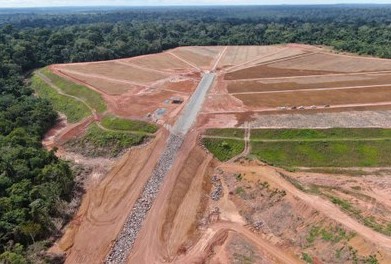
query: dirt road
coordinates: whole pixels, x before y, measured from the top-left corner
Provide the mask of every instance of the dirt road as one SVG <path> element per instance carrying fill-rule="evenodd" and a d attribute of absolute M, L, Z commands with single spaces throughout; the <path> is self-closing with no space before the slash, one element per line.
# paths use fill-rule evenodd
<path fill-rule="evenodd" d="M 368 227 L 365 226 L 349 216 L 340 210 L 337 206 L 330 202 L 318 196 L 313 195 L 305 193 L 299 190 L 280 176 L 275 173 L 280 171 L 280 169 L 269 167 L 270 174 L 265 174 L 267 180 L 276 184 L 291 194 L 308 204 L 312 207 L 345 226 L 354 231 L 361 236 L 377 245 L 381 245 L 385 250 L 391 250 L 391 237 L 381 234 Z M 230 170 L 235 171 L 235 164 L 225 164 L 220 167 Z M 259 167 L 254 167 L 255 170 Z"/>
<path fill-rule="evenodd" d="M 303 262 L 293 255 L 290 254 L 283 251 L 266 240 L 255 234 L 245 227 L 239 224 L 228 222 L 221 222 L 213 225 L 209 228 L 199 240 L 197 244 L 185 255 L 176 259 L 173 263 L 197 263 L 206 257 L 210 250 L 209 248 L 213 246 L 221 236 L 219 235 L 223 232 L 234 232 L 239 234 L 245 237 L 250 240 L 257 249 L 261 252 L 265 252 L 273 256 L 274 260 L 274 263 L 288 263 L 292 264 L 297 263 L 301 263 Z"/>

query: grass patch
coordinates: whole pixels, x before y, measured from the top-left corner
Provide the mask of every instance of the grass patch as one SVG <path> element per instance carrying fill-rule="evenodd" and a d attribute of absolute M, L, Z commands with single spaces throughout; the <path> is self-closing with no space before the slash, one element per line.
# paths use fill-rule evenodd
<path fill-rule="evenodd" d="M 205 146 L 215 157 L 221 161 L 226 161 L 238 155 L 244 151 L 245 145 L 243 140 L 224 139 L 208 138 L 204 138 L 202 141 Z"/>
<path fill-rule="evenodd" d="M 276 140 L 279 139 L 283 140 L 294 139 L 303 139 L 301 140 L 309 139 L 349 139 L 372 138 L 391 138 L 391 129 L 371 128 L 332 128 L 330 129 L 255 129 L 251 130 L 251 139 L 257 140 L 258 139 L 272 139 Z"/>
<path fill-rule="evenodd" d="M 76 139 L 72 140 L 65 145 L 75 152 L 80 153 L 86 156 L 95 157 L 115 157 L 125 150 L 133 146 L 141 144 L 145 139 L 147 135 L 136 134 L 121 132 L 116 132 L 106 131 L 99 128 L 96 124 L 92 124 L 88 129 L 87 133 L 83 137 Z"/>
<path fill-rule="evenodd" d="M 244 191 L 243 187 L 237 187 L 235 191 L 235 192 L 237 195 L 241 195 L 245 193 L 245 189 Z"/>
<path fill-rule="evenodd" d="M 371 128 L 334 128 L 330 129 L 255 129 L 251 130 L 251 138 L 252 154 L 259 159 L 270 164 L 286 168 L 307 167 L 376 167 L 391 166 L 391 157 L 389 153 L 391 149 L 391 129 Z M 225 139 L 217 140 L 203 141 L 208 144 L 207 148 L 221 160 L 227 160 L 230 153 L 235 150 L 234 141 Z M 233 128 L 231 129 L 209 129 L 205 133 L 209 136 L 238 138 L 238 141 L 244 137 L 244 130 Z M 225 146 L 221 145 L 221 140 L 224 140 Z"/>
<path fill-rule="evenodd" d="M 363 170 L 350 169 L 336 168 L 330 167 L 332 168 L 313 168 L 301 170 L 300 171 L 304 172 L 319 173 L 326 174 L 330 174 L 334 175 L 339 174 L 353 176 L 359 176 L 368 175 L 369 173 Z M 371 172 L 371 174 L 376 174 L 376 172 Z"/>
<path fill-rule="evenodd" d="M 66 115 L 69 123 L 75 123 L 80 121 L 87 116 L 91 115 L 91 112 L 86 105 L 83 104 L 83 103 L 66 96 L 58 94 L 56 90 L 55 90 L 40 78 L 35 75 L 31 79 L 31 86 L 40 97 L 49 100 L 52 104 L 55 110 Z"/>
<path fill-rule="evenodd" d="M 306 238 L 307 242 L 311 245 L 315 242 L 315 240 L 319 238 L 323 240 L 323 241 L 327 241 L 333 243 L 337 243 L 341 241 L 348 241 L 355 236 L 354 232 L 347 233 L 345 230 L 338 226 L 333 228 L 323 228 L 319 226 L 315 226 L 310 229 L 310 230 Z"/>
<path fill-rule="evenodd" d="M 154 133 L 157 131 L 158 127 L 152 124 L 150 124 L 146 122 L 135 120 L 131 120 L 118 118 L 113 116 L 105 116 L 101 121 L 102 126 L 109 129 L 113 130 L 130 131 L 136 131 L 148 133 Z"/>
<path fill-rule="evenodd" d="M 313 263 L 313 259 L 308 253 L 302 252 L 302 258 L 305 263 L 311 264 Z"/>
<path fill-rule="evenodd" d="M 101 95 L 93 90 L 60 77 L 51 72 L 48 68 L 45 68 L 40 71 L 48 78 L 58 87 L 65 93 L 79 98 L 87 103 L 90 107 L 94 109 L 99 113 L 106 112 L 106 105 Z"/>
<path fill-rule="evenodd" d="M 360 212 L 359 210 L 354 208 L 348 201 L 339 198 L 337 197 L 332 197 L 334 196 L 330 197 L 331 202 L 337 205 L 344 210 L 354 214 L 360 214 Z"/>
<path fill-rule="evenodd" d="M 309 192 L 303 184 L 299 181 L 285 174 L 281 173 L 280 175 L 287 181 L 292 184 L 296 188 L 304 192 Z"/>
<path fill-rule="evenodd" d="M 253 256 L 253 252 L 251 252 L 251 255 L 247 256 L 249 255 L 238 254 L 240 253 L 235 253 L 233 254 L 235 262 L 235 263 L 248 264 L 253 264 L 254 262 Z"/>
<path fill-rule="evenodd" d="M 300 142 L 251 142 L 252 146 L 252 154 L 261 160 L 273 165 L 287 167 L 299 167 L 303 166 L 308 167 L 362 167 L 391 166 L 391 156 L 388 154 L 391 149 L 391 140 L 369 141 L 363 141 L 357 140 L 355 141 L 318 141 L 308 142 L 304 141 Z"/>
<path fill-rule="evenodd" d="M 378 232 L 386 235 L 391 236 L 391 222 L 385 225 L 378 223 L 374 217 L 373 216 L 367 217 L 363 216 L 361 212 L 361 211 L 356 208 L 354 208 L 352 204 L 347 201 L 330 195 L 326 195 L 331 201 L 332 202 L 337 205 L 343 210 L 355 218 L 360 221 L 366 226 Z"/>
<path fill-rule="evenodd" d="M 226 128 L 222 129 L 207 129 L 204 134 L 208 136 L 227 137 L 231 137 L 243 139 L 244 137 L 244 129 L 230 128 Z"/>

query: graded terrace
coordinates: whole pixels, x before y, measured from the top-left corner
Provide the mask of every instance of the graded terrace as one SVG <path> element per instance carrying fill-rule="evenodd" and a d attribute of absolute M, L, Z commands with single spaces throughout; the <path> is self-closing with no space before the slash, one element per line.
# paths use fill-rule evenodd
<path fill-rule="evenodd" d="M 249 46 L 181 47 L 160 53 L 118 60 L 51 65 L 46 69 L 36 71 L 33 81 L 37 94 L 52 101 L 56 110 L 64 114 L 63 121 L 45 137 L 46 146 L 59 146 L 61 154 L 93 166 L 93 172 L 78 212 L 51 251 L 66 254 L 66 263 L 362 263 L 391 263 L 391 202 L 390 198 L 391 180 L 391 60 L 337 53 L 324 47 L 293 44 L 268 46 Z M 110 164 L 103 171 L 102 164 Z"/>

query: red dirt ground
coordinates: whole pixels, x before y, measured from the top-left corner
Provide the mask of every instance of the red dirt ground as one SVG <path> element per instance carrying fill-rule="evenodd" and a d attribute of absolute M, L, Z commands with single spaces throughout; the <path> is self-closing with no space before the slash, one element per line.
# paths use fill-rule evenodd
<path fill-rule="evenodd" d="M 145 220 L 127 263 L 217 263 L 234 262 L 239 256 L 249 256 L 259 263 L 302 263 L 301 252 L 308 252 L 317 263 L 333 263 L 336 249 L 342 249 L 344 259 L 349 264 L 352 257 L 349 246 L 357 250 L 359 257 L 375 254 L 381 263 L 391 263 L 391 238 L 376 232 L 342 211 L 327 199 L 300 191 L 280 176 L 282 172 L 307 184 L 317 183 L 326 178 L 331 179 L 324 185 L 332 185 L 334 180 L 339 183 L 341 188 L 349 188 L 351 178 L 333 178 L 329 175 L 291 173 L 255 162 L 241 160 L 235 163 L 222 164 L 214 159 L 200 144 L 199 137 L 205 127 L 232 127 L 250 120 L 254 112 L 270 107 L 275 112 L 275 107 L 284 104 L 332 104 L 326 109 L 304 110 L 310 113 L 336 111 L 333 106 L 339 104 L 350 109 L 366 109 L 379 106 L 375 104 L 391 97 L 389 86 L 357 89 L 240 95 L 228 95 L 227 84 L 232 85 L 231 79 L 276 78 L 278 83 L 284 83 L 280 89 L 303 89 L 316 84 L 325 88 L 348 84 L 354 86 L 355 80 L 342 81 L 325 78 L 324 74 L 334 74 L 341 69 L 303 69 L 301 61 L 311 62 L 320 55 L 309 55 L 314 52 L 324 52 L 323 49 L 302 45 L 287 45 L 260 49 L 251 48 L 247 54 L 231 54 L 234 50 L 238 53 L 246 49 L 241 48 L 207 47 L 190 47 L 174 49 L 158 56 L 154 68 L 153 55 L 111 62 L 64 65 L 56 65 L 50 69 L 61 74 L 58 70 L 71 69 L 67 78 L 80 83 L 86 82 L 90 88 L 100 92 L 108 105 L 109 112 L 128 118 L 145 119 L 146 114 L 165 107 L 168 112 L 159 122 L 172 124 L 184 105 L 173 105 L 163 102 L 173 96 L 180 96 L 186 100 L 198 84 L 202 70 L 212 70 L 217 64 L 217 80 L 208 95 L 195 127 L 186 137 L 185 142 L 156 199 Z M 134 148 L 122 157 L 105 177 L 89 186 L 79 211 L 65 230 L 65 234 L 50 251 L 58 253 L 66 253 L 66 263 L 102 263 L 157 161 L 166 142 L 168 131 L 162 127 L 154 140 L 145 146 Z M 309 247 L 306 243 L 306 236 L 313 225 L 336 226 L 357 233 L 352 240 L 334 244 L 318 239 Z M 388 180 L 369 177 L 367 181 L 359 179 L 357 183 L 365 187 L 365 193 L 388 208 L 390 202 L 376 193 L 387 195 Z M 349 65 L 358 60 L 349 56 L 332 54 L 324 57 L 323 65 L 336 65 L 345 59 Z M 219 201 L 212 200 L 210 194 L 214 187 L 210 177 L 218 175 L 221 180 L 224 194 Z M 348 70 L 379 69 L 391 70 L 387 61 L 380 60 L 377 68 L 375 59 L 365 59 L 368 63 L 364 68 Z M 241 197 L 236 191 L 239 186 L 247 193 L 251 193 L 264 181 L 268 181 L 271 187 L 267 194 L 265 190 Z M 378 77 L 364 79 L 365 85 L 374 85 L 388 81 L 388 76 L 384 74 Z M 73 129 L 63 131 L 63 140 L 85 128 L 89 118 Z M 322 81 L 313 76 L 312 82 L 302 85 L 297 81 L 306 76 L 323 74 Z M 114 88 L 116 82 L 125 85 L 139 85 L 139 89 Z M 277 91 L 279 85 L 263 83 L 261 89 Z M 253 219 L 260 220 L 264 229 L 255 230 Z M 248 91 L 259 89 L 253 79 Z M 276 188 L 279 194 L 286 193 L 283 197 L 269 195 Z M 283 69 L 278 67 L 284 64 L 302 68 Z M 130 76 L 128 71 L 133 69 L 142 75 Z M 288 76 L 296 80 L 286 82 L 278 79 Z M 243 181 L 237 182 L 237 173 L 243 174 Z M 240 86 L 235 81 L 235 92 L 241 92 Z M 361 208 L 370 207 L 365 201 L 359 204 Z M 229 64 L 238 63 L 229 73 Z M 273 62 L 273 68 L 264 64 Z M 98 85 L 99 78 L 106 81 Z M 335 195 L 345 195 L 336 191 Z"/>
<path fill-rule="evenodd" d="M 348 73 L 351 72 L 361 72 L 376 71 L 391 70 L 391 62 L 386 59 L 379 59 L 367 57 L 362 57 L 347 55 L 328 53 L 330 52 L 321 51 L 321 52 L 307 57 L 299 58 L 292 60 L 288 62 L 283 62 L 270 64 L 270 66 L 285 69 L 291 69 L 332 71 Z"/>
<path fill-rule="evenodd" d="M 259 109 L 262 107 L 269 108 L 267 107 L 291 106 L 310 106 L 314 105 L 318 106 L 325 105 L 336 105 L 359 104 L 374 104 L 387 101 L 389 97 L 391 100 L 391 86 L 386 86 L 384 87 L 371 87 L 363 89 L 356 89 L 309 91 L 301 91 L 277 93 L 265 94 L 235 94 L 234 96 L 242 101 L 245 105 L 253 110 Z"/>
<path fill-rule="evenodd" d="M 271 78 L 276 77 L 299 76 L 322 75 L 337 73 L 337 72 L 317 70 L 312 70 L 290 69 L 285 69 L 275 68 L 270 66 L 264 65 L 260 65 L 262 66 L 257 66 L 232 72 L 225 75 L 225 79 L 228 80 L 255 79 L 253 78 L 264 78 L 268 77 Z"/>
<path fill-rule="evenodd" d="M 343 79 L 339 81 L 333 80 L 333 77 L 327 75 L 327 80 L 322 81 L 324 82 L 319 82 L 319 77 L 311 79 L 309 78 L 285 79 L 277 80 L 279 79 L 274 80 L 273 82 L 265 80 L 253 81 L 239 81 L 227 82 L 227 89 L 229 93 L 253 92 L 272 91 L 288 90 L 305 89 L 326 88 L 341 87 L 358 87 L 377 85 L 391 85 L 391 78 L 390 74 L 385 74 L 381 75 L 377 74 L 372 75 L 358 75 L 350 77 L 353 80 L 343 80 Z M 337 76 L 334 78 L 338 79 Z"/>

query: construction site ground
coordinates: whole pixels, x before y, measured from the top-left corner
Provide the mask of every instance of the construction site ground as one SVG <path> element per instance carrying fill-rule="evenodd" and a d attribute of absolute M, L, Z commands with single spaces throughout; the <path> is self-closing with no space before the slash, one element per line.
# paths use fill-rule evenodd
<path fill-rule="evenodd" d="M 320 47 L 293 44 L 276 46 L 206 47 L 182 47 L 156 54 L 112 61 L 53 65 L 48 68 L 55 74 L 99 92 L 107 105 L 107 114 L 156 123 L 161 129 L 145 144 L 133 148 L 117 159 L 89 159 L 76 153 L 69 153 L 61 146 L 70 139 L 80 136 L 90 124 L 99 120 L 100 116 L 92 116 L 75 124 L 67 124 L 65 116 L 46 136 L 43 143 L 49 148 L 58 147 L 60 156 L 93 166 L 80 207 L 74 218 L 64 229 L 64 234 L 50 250 L 51 254 L 66 254 L 66 263 L 101 263 L 105 261 L 135 204 L 161 156 L 174 125 L 203 77 L 210 72 L 216 75 L 195 123 L 186 135 L 173 164 L 165 176 L 157 196 L 147 214 L 133 246 L 127 253 L 126 263 L 306 263 L 364 263 L 374 257 L 381 263 L 391 263 L 391 236 L 367 226 L 359 219 L 330 200 L 331 196 L 349 202 L 365 219 L 370 218 L 385 226 L 391 225 L 391 192 L 390 169 L 367 170 L 359 177 L 340 172 L 335 174 L 305 171 L 291 172 L 263 164 L 248 157 L 250 151 L 247 144 L 242 154 L 227 162 L 221 163 L 201 145 L 200 135 L 208 128 L 264 128 L 391 127 L 391 60 L 336 54 Z M 170 100 L 174 97 L 183 98 L 183 103 L 175 104 Z M 314 185 L 318 187 L 318 193 L 308 192 Z M 250 136 L 246 131 L 244 139 Z"/>

